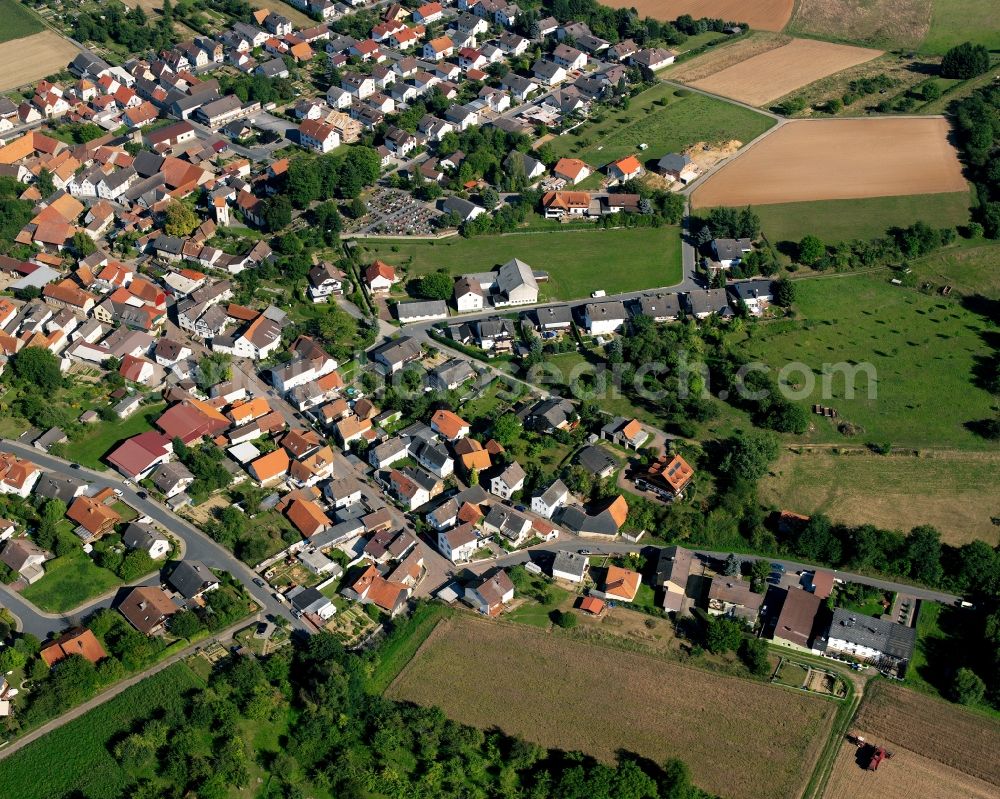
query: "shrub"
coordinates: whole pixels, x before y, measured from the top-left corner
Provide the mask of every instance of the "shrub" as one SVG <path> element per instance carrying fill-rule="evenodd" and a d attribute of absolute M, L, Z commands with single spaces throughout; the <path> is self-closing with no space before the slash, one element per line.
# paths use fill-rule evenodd
<path fill-rule="evenodd" d="M 989 53 L 983 45 L 974 45 L 969 41 L 954 47 L 945 54 L 941 66 L 941 75 L 946 78 L 961 79 L 968 79 L 985 73 L 990 67 L 990 58 Z"/>

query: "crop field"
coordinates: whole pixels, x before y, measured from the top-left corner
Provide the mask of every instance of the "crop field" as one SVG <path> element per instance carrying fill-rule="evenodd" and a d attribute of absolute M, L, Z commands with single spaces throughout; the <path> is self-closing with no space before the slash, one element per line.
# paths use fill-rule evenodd
<path fill-rule="evenodd" d="M 1000 759 L 996 756 L 1000 749 L 1000 725 L 993 719 L 973 713 L 958 706 L 880 681 L 869 683 L 865 698 L 859 710 L 854 726 L 871 740 L 888 741 L 934 762 L 956 770 L 991 785 L 994 797 L 1000 789 Z M 952 796 L 966 796 L 960 791 L 956 790 Z M 895 760 L 888 763 L 895 770 Z M 906 796 L 905 792 L 893 795 Z"/>
<path fill-rule="evenodd" d="M 109 744 L 140 719 L 145 719 L 187 691 L 204 685 L 185 664 L 176 664 L 148 678 L 86 714 L 51 732 L 0 763 L 0 799 L 49 799 L 71 795 L 97 799 L 115 799 L 122 794 L 127 784 L 141 775 L 126 773 L 109 750 Z"/>
<path fill-rule="evenodd" d="M 647 656 L 599 647 L 531 629 L 525 625 L 508 625 L 476 620 L 466 615 L 441 623 L 388 691 L 389 697 L 440 707 L 451 719 L 484 728 L 496 726 L 547 747 L 582 751 L 611 762 L 622 748 L 662 763 L 668 757 L 681 757 L 690 766 L 695 783 L 707 791 L 735 799 L 775 799 L 799 795 L 826 737 L 835 708 L 832 702 L 760 683 L 717 675 Z"/>
<path fill-rule="evenodd" d="M 997 794 L 997 787 L 950 767 L 897 746 L 892 746 L 893 758 L 879 767 L 877 772 L 867 772 L 857 761 L 858 750 L 856 746 L 846 741 L 842 745 L 824 794 L 824 799 L 885 799 L 889 797 L 905 797 L 909 799 L 993 799 Z"/>
<path fill-rule="evenodd" d="M 870 118 L 861 119 L 797 120 L 788 123 L 736 157 L 698 187 L 692 195 L 692 206 L 700 208 L 728 205 L 733 206 L 857 198 L 959 192 L 968 190 L 957 153 L 948 140 L 949 126 L 945 118 Z"/>
<path fill-rule="evenodd" d="M 938 2 L 954 8 L 953 0 L 799 0 L 788 28 L 789 33 L 800 34 L 890 48 L 914 48 L 919 46 L 930 29 L 932 5 Z"/>
<path fill-rule="evenodd" d="M 14 40 L 28 36 L 44 30 L 44 25 L 17 0 L 0 0 L 0 13 L 4 21 L 0 29 L 0 42 L 4 42 Z"/>
<path fill-rule="evenodd" d="M 475 271 L 486 271 L 515 257 L 549 273 L 550 281 L 539 283 L 540 299 L 570 299 L 587 297 L 596 289 L 604 289 L 608 294 L 676 284 L 681 278 L 680 234 L 677 226 L 655 229 L 603 230 L 573 230 L 477 237 L 469 239 L 455 237 L 439 241 L 365 240 L 358 244 L 365 262 L 378 258 L 405 269 L 408 279 L 418 277 L 444 267 L 454 276 Z M 627 252 L 627 268 L 612 269 L 610 264 L 622 264 L 622 254 Z"/>
<path fill-rule="evenodd" d="M 922 45 L 923 50 L 942 54 L 952 47 L 966 41 L 982 44 L 992 50 L 1000 49 L 1000 25 L 998 25 L 998 12 L 995 0 L 933 0 L 933 11 L 931 16 L 930 29 Z"/>
<path fill-rule="evenodd" d="M 814 428 L 796 440 L 802 443 L 864 444 L 869 441 L 888 442 L 895 446 L 918 448 L 931 446 L 986 451 L 992 446 L 966 428 L 964 423 L 993 417 L 994 398 L 972 382 L 975 366 L 995 328 L 991 320 L 962 306 L 961 300 L 925 295 L 916 290 L 891 285 L 884 274 L 876 275 L 844 275 L 803 280 L 796 283 L 798 318 L 761 325 L 745 346 L 747 355 L 769 365 L 773 377 L 788 364 L 799 364 L 786 375 L 805 409 L 818 402 L 836 409 L 840 417 L 836 420 L 810 415 Z M 836 426 L 843 421 L 860 428 L 854 438 L 845 437 Z M 824 365 L 838 366 L 825 392 L 821 373 Z M 854 398 L 847 398 L 845 384 L 854 384 Z M 849 382 L 844 375 L 855 365 L 858 371 Z M 869 392 L 869 377 L 874 374 L 876 391 Z"/>
<path fill-rule="evenodd" d="M 786 45 L 770 50 L 695 81 L 691 85 L 706 91 L 753 105 L 762 106 L 802 87 L 833 74 L 881 56 L 883 51 L 807 39 L 793 39 Z"/>
<path fill-rule="evenodd" d="M 0 91 L 6 91 L 40 79 L 64 70 L 76 55 L 78 50 L 66 40 L 49 30 L 0 44 Z M 30 57 L 25 57 L 25 53 L 31 53 Z"/>
<path fill-rule="evenodd" d="M 934 227 L 957 226 L 968 223 L 971 197 L 968 192 L 947 193 L 869 198 L 760 205 L 754 208 L 761 220 L 763 232 L 770 242 L 798 241 L 807 234 L 819 235 L 825 242 L 830 243 L 882 236 L 890 226 L 907 226 L 921 219 Z"/>
<path fill-rule="evenodd" d="M 930 524 L 939 530 L 945 543 L 958 546 L 980 538 L 992 546 L 1000 545 L 1000 529 L 992 524 L 991 517 L 1000 502 L 1000 453 L 931 452 L 925 457 L 899 456 L 881 456 L 862 451 L 836 455 L 826 451 L 808 451 L 801 454 L 785 451 L 761 483 L 762 502 L 806 514 L 824 513 L 834 521 L 853 525 L 872 524 L 880 528 L 907 531 L 920 524 Z"/>
<path fill-rule="evenodd" d="M 756 31 L 722 47 L 713 48 L 698 56 L 667 68 L 658 74 L 668 79 L 686 83 L 691 83 L 769 51 L 783 46 L 792 41 L 791 37 L 777 33 Z"/>
<path fill-rule="evenodd" d="M 772 31 L 780 31 L 788 22 L 791 17 L 795 0 L 761 0 L 751 3 L 746 3 L 739 0 L 602 0 L 602 4 L 614 8 L 635 8 L 640 17 L 650 17 L 663 21 L 672 21 L 682 15 L 689 14 L 696 18 L 705 17 L 722 19 L 729 22 L 746 22 L 751 28 Z"/>
<path fill-rule="evenodd" d="M 776 124 L 771 118 L 720 100 L 662 84 L 646 91 L 632 99 L 628 110 L 611 113 L 605 112 L 601 121 L 585 124 L 571 133 L 557 137 L 550 143 L 557 156 L 577 157 L 597 167 L 638 152 L 638 145 L 645 143 L 649 149 L 641 155 L 653 163 L 668 152 L 680 152 L 698 142 L 719 143 L 734 140 L 745 144 Z"/>

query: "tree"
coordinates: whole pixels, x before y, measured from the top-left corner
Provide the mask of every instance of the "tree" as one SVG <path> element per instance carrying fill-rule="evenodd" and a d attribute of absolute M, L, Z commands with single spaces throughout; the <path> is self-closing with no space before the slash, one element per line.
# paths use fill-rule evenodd
<path fill-rule="evenodd" d="M 574 628 L 578 622 L 576 615 L 568 611 L 557 611 L 556 623 L 557 623 L 559 627 L 566 629 Z"/>
<path fill-rule="evenodd" d="M 743 628 L 739 622 L 728 617 L 719 616 L 711 618 L 705 632 L 705 646 L 711 653 L 718 654 L 734 650 L 739 646 L 743 633 Z"/>
<path fill-rule="evenodd" d="M 755 482 L 765 475 L 770 464 L 777 456 L 779 448 L 778 441 L 774 434 L 754 430 L 746 432 L 738 431 L 725 442 L 726 453 L 720 466 L 721 472 L 732 480 L 744 480 Z"/>
<path fill-rule="evenodd" d="M 31 385 L 46 394 L 50 394 L 63 384 L 59 361 L 53 353 L 40 347 L 25 347 L 14 355 L 11 364 L 12 371 L 17 379 L 25 385 Z"/>
<path fill-rule="evenodd" d="M 42 168 L 39 173 L 36 182 L 36 187 L 43 198 L 48 198 L 55 191 L 55 187 L 52 173 L 46 168 Z"/>
<path fill-rule="evenodd" d="M 949 699 L 964 705 L 974 705 L 982 701 L 985 693 L 985 685 L 982 679 L 971 669 L 962 667 L 957 670 L 948 691 Z"/>
<path fill-rule="evenodd" d="M 484 206 L 489 212 L 495 209 L 500 202 L 500 197 L 498 192 L 492 187 L 486 187 L 480 194 L 481 199 Z"/>
<path fill-rule="evenodd" d="M 940 582 L 943 572 L 941 561 L 942 552 L 939 532 L 933 526 L 924 525 L 912 529 L 906 540 L 906 557 L 910 565 L 910 576 L 927 585 L 935 586 Z"/>
<path fill-rule="evenodd" d="M 507 413 L 498 418 L 494 424 L 493 429 L 493 437 L 500 443 L 505 446 L 509 445 L 519 438 L 523 430 L 523 425 L 520 419 L 514 413 Z"/>
<path fill-rule="evenodd" d="M 741 567 L 742 561 L 734 554 L 729 554 L 725 563 L 724 572 L 726 576 L 739 577 L 741 573 Z"/>
<path fill-rule="evenodd" d="M 814 235 L 810 234 L 803 237 L 799 243 L 797 249 L 797 258 L 800 263 L 811 266 L 817 263 L 826 254 L 826 248 L 823 242 Z"/>
<path fill-rule="evenodd" d="M 968 79 L 983 74 L 990 69 L 990 58 L 989 51 L 982 45 L 965 42 L 950 49 L 945 55 L 941 64 L 941 75 L 946 78 L 953 79 Z"/>
<path fill-rule="evenodd" d="M 289 198 L 296 208 L 305 208 L 313 201 L 321 197 L 322 193 L 321 177 L 314 160 L 310 158 L 299 158 L 290 162 L 287 172 L 287 185 Z"/>
<path fill-rule="evenodd" d="M 770 672 L 770 664 L 768 660 L 768 646 L 763 640 L 755 638 L 744 638 L 740 643 L 738 650 L 738 655 L 752 674 L 763 677 Z"/>
<path fill-rule="evenodd" d="M 796 288 L 793 282 L 788 277 L 783 277 L 775 282 L 774 289 L 774 303 L 785 308 L 791 307 L 794 303 L 796 298 Z"/>
<path fill-rule="evenodd" d="M 78 231 L 73 234 L 72 241 L 72 247 L 78 258 L 85 258 L 96 251 L 96 245 L 93 239 L 86 233 L 82 231 Z"/>
<path fill-rule="evenodd" d="M 454 291 L 454 282 L 450 274 L 446 270 L 442 269 L 424 276 L 420 279 L 417 290 L 422 298 L 436 300 L 446 300 L 450 299 Z"/>
<path fill-rule="evenodd" d="M 292 206 L 288 197 L 284 195 L 279 194 L 266 201 L 264 205 L 263 218 L 266 228 L 271 232 L 277 232 L 291 223 L 292 217 Z"/>
<path fill-rule="evenodd" d="M 164 210 L 164 229 L 166 233 L 172 236 L 184 237 L 190 234 L 199 224 L 198 215 L 185 203 L 178 200 L 172 200 Z"/>

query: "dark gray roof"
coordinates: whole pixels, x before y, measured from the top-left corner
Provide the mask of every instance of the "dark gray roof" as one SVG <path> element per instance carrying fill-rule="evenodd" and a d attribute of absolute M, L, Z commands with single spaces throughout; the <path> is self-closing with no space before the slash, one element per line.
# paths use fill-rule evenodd
<path fill-rule="evenodd" d="M 218 580 L 206 564 L 200 561 L 190 560 L 183 560 L 176 567 L 168 579 L 169 584 L 186 599 L 191 599 L 197 596 L 212 585 L 217 584 Z"/>
<path fill-rule="evenodd" d="M 637 315 L 641 314 L 655 319 L 664 318 L 676 318 L 681 314 L 680 294 L 658 294 L 656 295 L 645 295 L 636 300 L 635 311 Z"/>
<path fill-rule="evenodd" d="M 369 354 L 371 359 L 381 361 L 389 364 L 400 363 L 409 359 L 419 357 L 422 352 L 421 344 L 413 337 L 405 336 L 398 339 L 393 340 L 372 349 Z"/>
<path fill-rule="evenodd" d="M 48 472 L 43 472 L 36 484 L 34 490 L 34 494 L 47 498 L 57 498 L 68 504 L 74 498 L 81 487 L 85 485 L 82 481 L 76 480 L 70 477 Z"/>
<path fill-rule="evenodd" d="M 127 527 L 122 536 L 122 540 L 125 545 L 132 549 L 141 549 L 148 550 L 151 545 L 157 541 L 166 540 L 166 536 L 160 533 L 154 528 L 148 525 L 136 522 L 132 522 Z"/>
<path fill-rule="evenodd" d="M 662 171 L 673 171 L 680 172 L 686 166 L 692 162 L 692 159 L 687 155 L 675 153 L 668 153 L 659 159 L 657 163 L 657 168 Z"/>
<path fill-rule="evenodd" d="M 879 651 L 889 656 L 903 660 L 909 660 L 913 655 L 916 637 L 916 630 L 890 621 L 879 619 L 842 608 L 836 608 L 827 638 L 836 638 Z"/>
<path fill-rule="evenodd" d="M 589 446 L 580 451 L 577 457 L 578 463 L 589 471 L 596 474 L 610 467 L 618 467 L 618 462 L 607 451 L 600 447 L 596 446 Z"/>
<path fill-rule="evenodd" d="M 398 320 L 403 321 L 409 319 L 422 318 L 432 316 L 447 316 L 448 311 L 447 304 L 444 300 L 430 300 L 426 301 L 399 302 L 396 307 Z"/>
<path fill-rule="evenodd" d="M 730 285 L 729 289 L 736 298 L 744 300 L 756 298 L 770 299 L 772 295 L 772 282 L 769 280 L 752 280 L 748 281 L 735 283 Z"/>
<path fill-rule="evenodd" d="M 577 553 L 560 550 L 555 553 L 552 567 L 554 571 L 578 575 L 582 579 L 588 564 L 588 560 L 586 556 Z"/>
<path fill-rule="evenodd" d="M 528 312 L 539 327 L 558 325 L 568 325 L 572 323 L 572 312 L 570 306 L 566 305 L 556 305 L 538 309 Z"/>

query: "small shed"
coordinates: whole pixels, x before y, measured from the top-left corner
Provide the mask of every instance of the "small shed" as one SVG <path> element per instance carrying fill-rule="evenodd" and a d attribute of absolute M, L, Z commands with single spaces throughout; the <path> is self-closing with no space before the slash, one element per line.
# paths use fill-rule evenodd
<path fill-rule="evenodd" d="M 581 610 L 595 616 L 600 615 L 605 609 L 605 603 L 599 598 L 590 596 L 586 596 L 581 599 L 579 606 Z"/>

